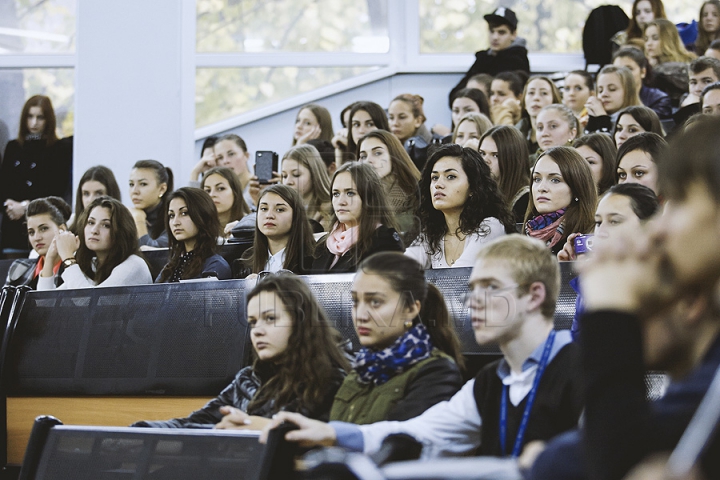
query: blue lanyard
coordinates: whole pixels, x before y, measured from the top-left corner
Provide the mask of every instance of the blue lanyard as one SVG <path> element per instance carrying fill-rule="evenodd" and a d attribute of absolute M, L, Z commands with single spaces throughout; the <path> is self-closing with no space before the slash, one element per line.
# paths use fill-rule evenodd
<path fill-rule="evenodd" d="M 532 388 L 528 394 L 527 401 L 515 442 L 512 453 L 512 457 L 518 457 L 520 454 L 532 407 L 536 396 L 539 383 L 548 362 L 556 333 L 554 329 L 548 336 L 540 362 L 537 368 Z M 507 408 L 508 386 L 503 384 L 501 401 L 500 422 L 500 441 L 502 456 L 506 456 L 507 418 Z"/>

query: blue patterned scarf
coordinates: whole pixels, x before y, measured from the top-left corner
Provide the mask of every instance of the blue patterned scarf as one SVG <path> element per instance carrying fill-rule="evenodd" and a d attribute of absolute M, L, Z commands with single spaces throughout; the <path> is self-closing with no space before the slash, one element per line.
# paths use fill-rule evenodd
<path fill-rule="evenodd" d="M 353 369 L 358 373 L 360 383 L 382 385 L 395 376 L 407 370 L 413 365 L 429 357 L 433 348 L 432 342 L 428 331 L 423 324 L 419 323 L 399 337 L 391 346 L 380 351 L 376 351 L 368 348 L 361 348 L 356 355 Z"/>
<path fill-rule="evenodd" d="M 544 214 L 540 214 L 533 218 L 528 221 L 526 227 L 527 232 L 541 230 L 549 226 L 555 222 L 564 215 L 566 210 L 565 208 L 552 212 Z"/>

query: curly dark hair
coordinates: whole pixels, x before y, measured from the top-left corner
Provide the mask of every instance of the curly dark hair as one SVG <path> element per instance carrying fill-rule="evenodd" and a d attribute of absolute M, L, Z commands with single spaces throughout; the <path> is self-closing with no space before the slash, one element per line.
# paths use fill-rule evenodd
<path fill-rule="evenodd" d="M 168 207 L 172 199 L 179 198 L 185 201 L 190 218 L 198 229 L 193 258 L 188 261 L 187 265 L 183 271 L 182 278 L 187 279 L 196 278 L 201 274 L 205 260 L 217 252 L 217 233 L 219 229 L 219 222 L 215 205 L 207 192 L 198 188 L 188 187 L 183 187 L 169 194 L 168 201 Z M 171 231 L 169 216 L 166 211 L 165 223 L 168 233 L 170 259 L 161 272 L 159 278 L 160 283 L 166 282 L 170 279 L 182 256 L 186 252 L 184 242 L 176 240 Z"/>
<path fill-rule="evenodd" d="M 349 371 L 349 363 L 338 346 L 339 333 L 334 329 L 325 312 L 303 280 L 291 274 L 280 273 L 267 276 L 256 285 L 248 295 L 247 302 L 262 292 L 273 292 L 278 296 L 287 312 L 293 318 L 293 326 L 287 347 L 278 361 L 264 362 L 256 358 L 252 367 L 263 380 L 263 384 L 251 401 L 248 406 L 247 413 L 252 415 L 254 410 L 272 400 L 276 412 L 290 406 L 293 410 L 317 411 L 336 383 L 330 380 L 340 377 L 342 371 Z"/>
<path fill-rule="evenodd" d="M 435 209 L 432 203 L 431 186 L 431 179 L 434 166 L 439 160 L 445 157 L 451 157 L 460 159 L 463 171 L 467 175 L 469 184 L 468 195 L 460 215 L 460 221 L 457 233 L 468 235 L 476 232 L 486 236 L 489 232 L 487 226 L 483 225 L 484 220 L 491 217 L 497 218 L 503 225 L 507 233 L 515 232 L 515 225 L 513 217 L 496 182 L 492 178 L 490 168 L 483 160 L 478 151 L 468 148 L 464 148 L 456 144 L 449 144 L 438 147 L 430 156 L 424 168 L 420 182 L 421 199 L 418 213 L 422 227 L 421 233 L 424 237 L 433 253 L 440 251 L 440 243 L 444 235 L 448 233 L 448 227 L 443 213 Z"/>

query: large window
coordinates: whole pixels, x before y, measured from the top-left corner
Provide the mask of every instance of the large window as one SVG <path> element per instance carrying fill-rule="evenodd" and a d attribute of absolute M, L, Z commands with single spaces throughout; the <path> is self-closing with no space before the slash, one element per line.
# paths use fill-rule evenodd
<path fill-rule="evenodd" d="M 389 49 L 387 14 L 387 0 L 359 0 L 353 1 L 319 0 L 197 0 L 197 52 L 341 52 L 386 53 Z"/>
<path fill-rule="evenodd" d="M 389 63 L 388 53 L 391 49 L 388 16 L 388 0 L 197 0 L 196 46 L 198 65 L 196 76 L 196 126 L 201 127 L 232 118 L 279 101 L 371 72 Z"/>
<path fill-rule="evenodd" d="M 75 12 L 76 0 L 0 0 L 0 54 L 42 54 L 73 53 L 75 49 Z"/>
<path fill-rule="evenodd" d="M 37 94 L 46 95 L 52 100 L 57 119 L 57 134 L 62 137 L 73 135 L 74 97 L 74 85 L 76 0 L 0 0 L 0 153 L 4 152 L 5 144 L 17 135 L 22 107 L 28 98 Z"/>
<path fill-rule="evenodd" d="M 197 68 L 196 119 L 196 126 L 200 127 L 244 113 L 250 110 L 300 94 L 374 70 L 377 67 L 251 67 L 247 68 Z"/>

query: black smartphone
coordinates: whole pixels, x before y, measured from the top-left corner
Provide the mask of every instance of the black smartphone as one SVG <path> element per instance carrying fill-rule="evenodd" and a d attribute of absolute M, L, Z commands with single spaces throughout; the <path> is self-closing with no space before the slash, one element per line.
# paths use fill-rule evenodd
<path fill-rule="evenodd" d="M 271 151 L 257 151 L 255 155 L 255 174 L 258 178 L 259 184 L 269 184 L 273 177 L 273 172 L 278 172 L 278 153 Z"/>

